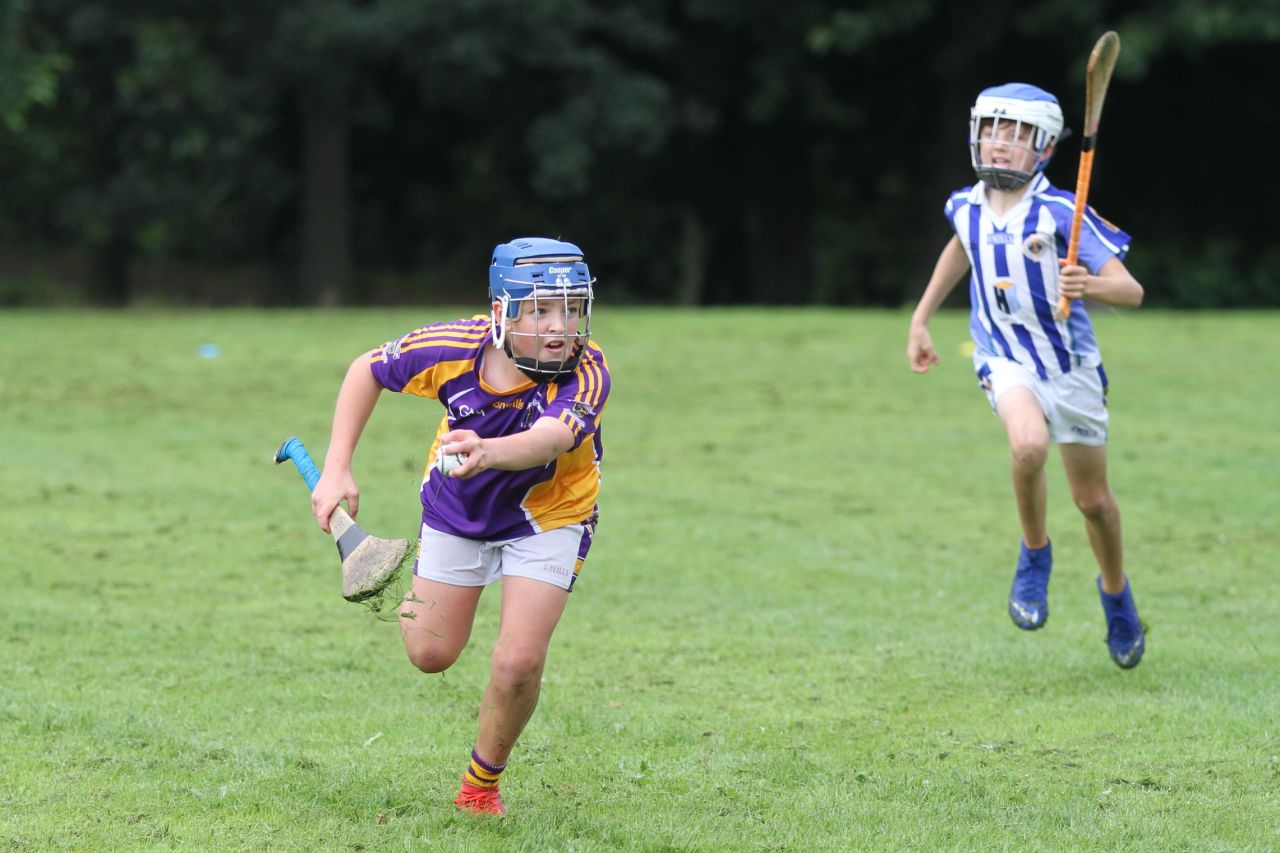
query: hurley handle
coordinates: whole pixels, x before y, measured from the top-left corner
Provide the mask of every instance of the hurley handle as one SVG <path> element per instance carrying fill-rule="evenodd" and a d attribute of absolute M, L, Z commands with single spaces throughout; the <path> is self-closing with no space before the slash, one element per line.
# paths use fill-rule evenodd
<path fill-rule="evenodd" d="M 309 489 L 313 491 L 321 476 L 321 473 L 314 463 L 306 449 L 298 438 L 292 436 L 287 438 L 276 452 L 274 458 L 276 464 L 283 463 L 286 459 L 292 461 Z"/>

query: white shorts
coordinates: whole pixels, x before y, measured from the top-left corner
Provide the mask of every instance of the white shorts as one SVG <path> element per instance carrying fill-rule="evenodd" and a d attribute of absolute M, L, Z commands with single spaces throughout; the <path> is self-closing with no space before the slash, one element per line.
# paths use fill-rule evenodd
<path fill-rule="evenodd" d="M 575 524 L 515 539 L 488 542 L 470 539 L 438 531 L 423 524 L 421 529 L 419 554 L 414 569 L 415 576 L 457 586 L 485 586 L 507 576 L 531 578 L 571 591 L 591 543 L 594 524 Z"/>
<path fill-rule="evenodd" d="M 1069 373 L 1050 380 L 1041 379 L 1033 370 L 1016 362 L 1001 358 L 986 358 L 975 363 L 980 385 L 985 392 L 994 412 L 999 397 L 1012 387 L 1026 387 L 1034 394 L 1044 412 L 1051 440 L 1059 444 L 1106 445 L 1109 416 L 1106 405 L 1107 383 L 1106 375 L 1101 366 L 1076 368 Z"/>

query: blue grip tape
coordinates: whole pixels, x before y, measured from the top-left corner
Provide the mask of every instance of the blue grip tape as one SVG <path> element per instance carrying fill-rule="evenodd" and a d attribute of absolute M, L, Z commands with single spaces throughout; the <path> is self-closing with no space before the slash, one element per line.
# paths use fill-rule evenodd
<path fill-rule="evenodd" d="M 321 475 L 318 469 L 300 440 L 295 437 L 288 437 L 276 453 L 274 461 L 279 464 L 288 459 L 292 461 L 305 482 L 309 490 L 313 491 Z"/>

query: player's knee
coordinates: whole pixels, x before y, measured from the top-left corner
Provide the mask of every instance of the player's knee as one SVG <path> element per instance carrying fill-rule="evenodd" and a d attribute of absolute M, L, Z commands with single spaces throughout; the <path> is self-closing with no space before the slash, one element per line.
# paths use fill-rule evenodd
<path fill-rule="evenodd" d="M 1086 492 L 1079 492 L 1074 495 L 1075 504 L 1080 512 L 1087 518 L 1100 520 L 1108 517 L 1116 510 L 1116 502 L 1110 490 L 1094 490 Z"/>
<path fill-rule="evenodd" d="M 459 651 L 441 644 L 424 642 L 418 643 L 405 642 L 405 648 L 408 658 L 412 664 L 423 672 L 431 674 L 442 672 L 449 668 L 457 659 Z"/>
<path fill-rule="evenodd" d="M 1047 459 L 1048 451 L 1047 442 L 1034 437 L 1012 436 L 1010 440 L 1010 450 L 1012 462 L 1016 469 L 1037 469 L 1044 466 Z"/>
<path fill-rule="evenodd" d="M 491 664 L 491 679 L 498 685 L 505 689 L 518 692 L 536 685 L 541 677 L 545 656 L 539 649 L 530 646 L 517 645 L 495 649 Z"/>

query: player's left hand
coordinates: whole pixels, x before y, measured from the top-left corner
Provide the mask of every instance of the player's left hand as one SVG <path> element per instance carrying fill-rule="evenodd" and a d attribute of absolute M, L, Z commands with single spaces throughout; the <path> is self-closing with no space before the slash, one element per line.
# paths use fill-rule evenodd
<path fill-rule="evenodd" d="M 468 479 L 489 468 L 489 461 L 486 455 L 485 440 L 472 430 L 453 430 L 441 436 L 441 450 L 447 454 L 467 454 L 463 464 L 451 470 L 448 476 L 459 479 Z"/>
<path fill-rule="evenodd" d="M 1058 285 L 1060 295 L 1069 299 L 1079 299 L 1086 296 L 1090 274 L 1087 268 L 1078 264 L 1074 265 L 1068 265 L 1067 260 L 1060 257 L 1058 261 L 1060 268 Z"/>
<path fill-rule="evenodd" d="M 927 325 L 913 323 L 910 328 L 907 355 L 910 368 L 913 372 L 926 373 L 932 365 L 940 363 L 940 359 L 935 349 Z"/>

